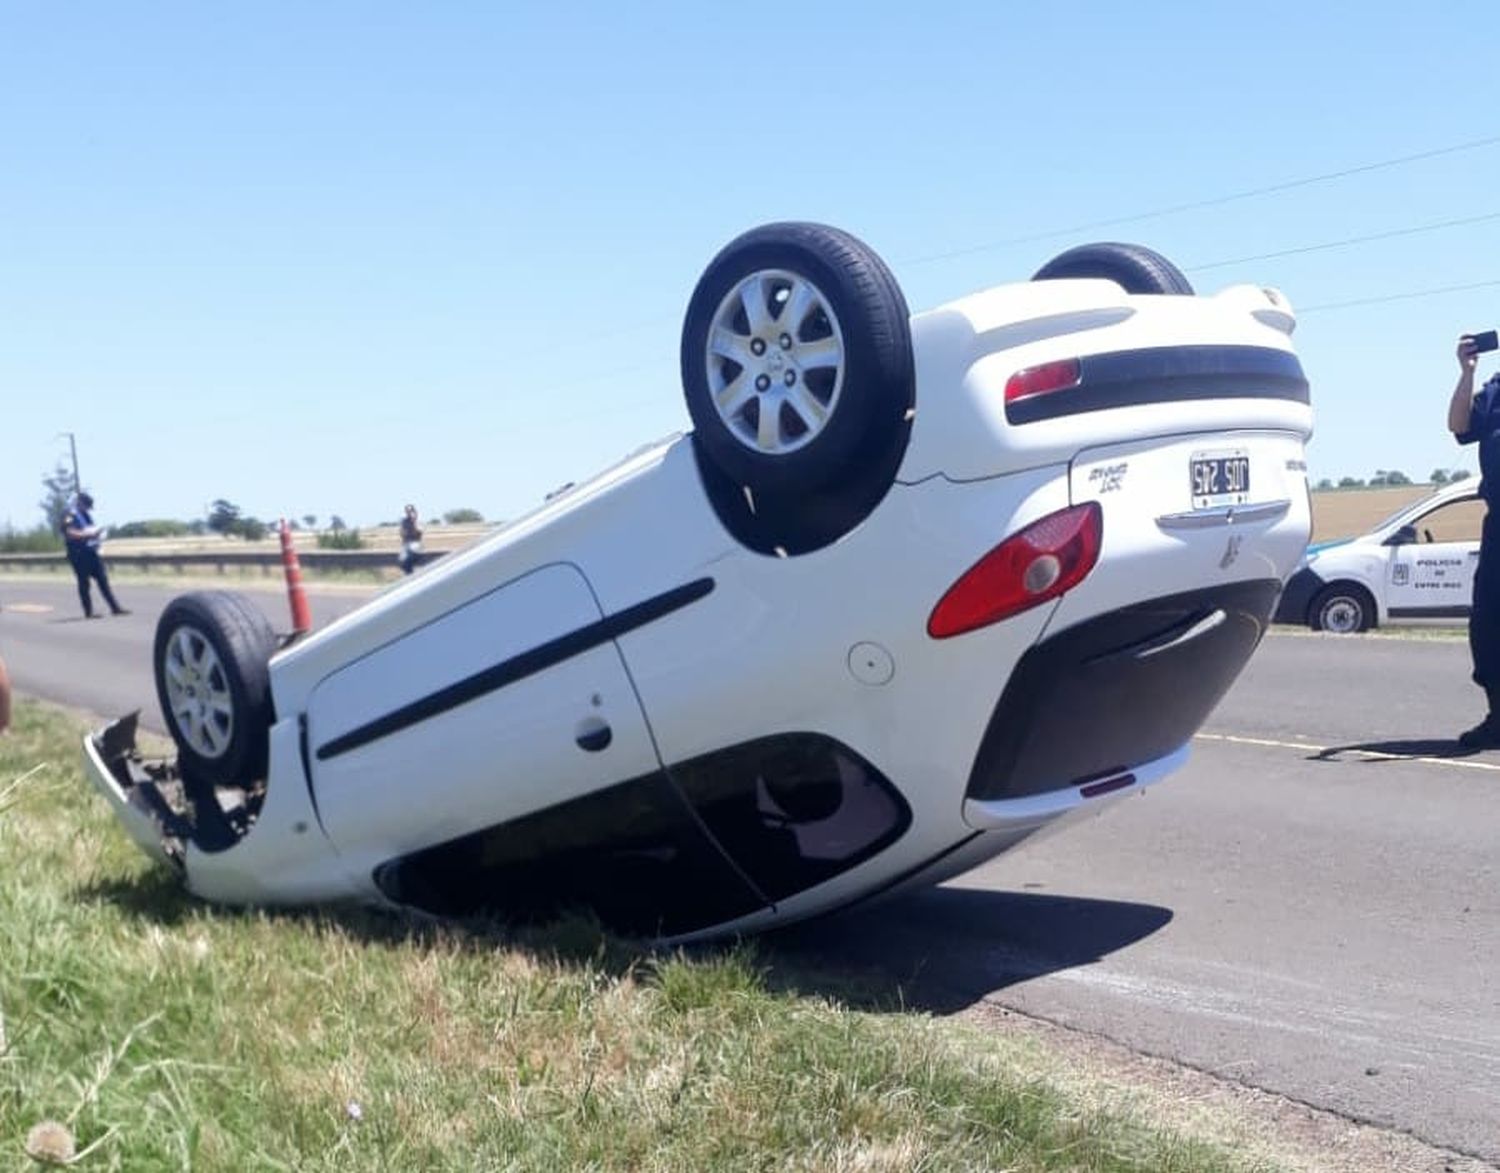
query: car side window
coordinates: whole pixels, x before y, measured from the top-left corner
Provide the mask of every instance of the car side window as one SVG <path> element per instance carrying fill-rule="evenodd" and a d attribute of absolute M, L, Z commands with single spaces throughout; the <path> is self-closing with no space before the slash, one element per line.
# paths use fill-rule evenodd
<path fill-rule="evenodd" d="M 1486 505 L 1478 498 L 1469 498 L 1445 504 L 1418 518 L 1414 523 L 1418 534 L 1418 540 L 1423 543 L 1475 542 L 1480 540 L 1482 524 L 1486 513 Z"/>

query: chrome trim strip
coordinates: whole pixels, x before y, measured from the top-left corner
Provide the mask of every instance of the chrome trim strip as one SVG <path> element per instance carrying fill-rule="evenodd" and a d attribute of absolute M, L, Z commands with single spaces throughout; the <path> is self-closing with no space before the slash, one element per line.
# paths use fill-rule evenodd
<path fill-rule="evenodd" d="M 1292 503 L 1289 498 L 1249 505 L 1231 506 L 1162 515 L 1156 518 L 1156 525 L 1165 530 L 1188 530 L 1214 528 L 1221 526 L 1278 519 L 1288 512 Z"/>

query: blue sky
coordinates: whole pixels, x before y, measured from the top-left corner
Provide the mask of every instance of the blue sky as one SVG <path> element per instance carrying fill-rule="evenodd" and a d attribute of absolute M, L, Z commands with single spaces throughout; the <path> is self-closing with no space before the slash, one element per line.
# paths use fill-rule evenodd
<path fill-rule="evenodd" d="M 1500 213 L 1500 141 L 1267 195 L 1090 230 L 1072 228 L 1496 137 L 1491 5 L 1143 3 L 715 6 L 704 4 L 61 4 L 0 1 L 0 524 L 33 525 L 41 483 L 76 433 L 81 470 L 105 521 L 194 516 L 220 495 L 261 516 L 338 513 L 355 525 L 393 518 L 409 499 L 427 516 L 464 505 L 500 519 L 685 423 L 675 367 L 680 315 L 704 263 L 737 232 L 768 219 L 818 219 L 854 231 L 888 258 L 914 310 L 1029 273 L 1061 249 L 1092 238 L 1136 240 L 1165 252 L 1206 292 L 1243 280 L 1280 286 L 1305 313 L 1296 334 L 1319 419 L 1309 458 L 1314 477 L 1474 464 L 1443 430 L 1458 332 L 1500 324 L 1500 286 L 1338 309 L 1311 308 L 1500 278 L 1500 218 L 1373 243 L 1207 269 L 1211 262 Z"/>

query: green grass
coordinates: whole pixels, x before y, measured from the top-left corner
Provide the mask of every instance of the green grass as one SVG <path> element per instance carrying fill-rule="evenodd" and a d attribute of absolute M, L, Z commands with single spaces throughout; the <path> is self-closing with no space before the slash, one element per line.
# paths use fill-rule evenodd
<path fill-rule="evenodd" d="M 888 1008 L 855 1011 L 826 993 L 799 992 L 799 978 L 752 945 L 664 953 L 607 936 L 583 919 L 527 933 L 483 925 L 445 926 L 365 912 L 245 913 L 200 904 L 130 844 L 80 775 L 75 718 L 23 701 L 13 736 L 0 738 L 0 1170 L 28 1168 L 26 1135 L 43 1120 L 65 1124 L 85 1153 L 77 1168 L 139 1170 L 561 1170 L 590 1169 L 1215 1171 L 1251 1168 L 1223 1151 L 1060 1090 L 1001 1033 Z"/>

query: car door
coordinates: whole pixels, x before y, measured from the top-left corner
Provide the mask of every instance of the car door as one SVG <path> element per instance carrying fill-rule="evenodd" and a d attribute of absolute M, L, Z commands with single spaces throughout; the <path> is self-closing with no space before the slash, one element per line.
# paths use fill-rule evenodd
<path fill-rule="evenodd" d="M 1472 600 L 1474 574 L 1478 563 L 1480 533 L 1487 508 L 1475 495 L 1449 501 L 1417 517 L 1390 539 L 1391 554 L 1388 566 L 1387 595 L 1388 613 L 1391 618 L 1450 618 L 1467 616 Z"/>
<path fill-rule="evenodd" d="M 402 854 L 568 802 L 617 782 L 655 774 L 660 767 L 640 706 L 590 585 L 576 566 L 556 562 L 540 567 L 412 630 L 328 675 L 311 693 L 307 711 L 307 750 L 315 800 L 326 832 L 339 848 L 365 856 Z"/>

